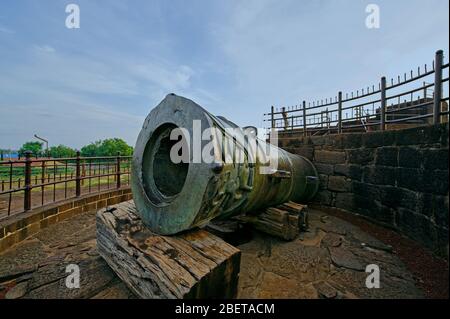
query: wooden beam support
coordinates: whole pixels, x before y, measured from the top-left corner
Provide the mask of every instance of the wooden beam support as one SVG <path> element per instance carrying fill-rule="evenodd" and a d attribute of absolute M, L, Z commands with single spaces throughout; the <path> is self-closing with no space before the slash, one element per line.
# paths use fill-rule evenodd
<path fill-rule="evenodd" d="M 142 222 L 136 213 L 136 209 L 132 200 L 98 211 L 96 216 L 97 230 L 97 243 L 99 253 L 122 280 L 136 295 L 142 298 L 174 299 L 201 298 L 232 298 L 236 296 L 240 261 L 240 251 L 217 237 L 203 230 L 195 230 L 172 236 L 163 236 L 152 233 Z"/>
<path fill-rule="evenodd" d="M 307 206 L 298 204 L 293 202 L 288 202 L 276 207 L 271 207 L 264 210 L 261 214 L 253 215 L 242 215 L 235 218 L 252 226 L 256 229 L 263 232 L 289 241 L 295 239 L 299 234 L 300 230 L 305 230 L 307 226 L 307 215 L 306 210 Z"/>

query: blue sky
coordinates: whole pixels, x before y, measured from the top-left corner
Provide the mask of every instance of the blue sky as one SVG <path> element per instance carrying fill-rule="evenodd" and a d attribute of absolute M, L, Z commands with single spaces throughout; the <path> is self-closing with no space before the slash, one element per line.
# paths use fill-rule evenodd
<path fill-rule="evenodd" d="M 12 1 L 0 0 L 0 148 L 17 148 L 25 141 L 32 140 L 35 133 L 48 138 L 51 145 L 64 144 L 78 148 L 94 140 L 120 136 L 133 146 L 145 116 L 170 92 L 193 99 L 214 114 L 224 116 L 240 125 L 263 126 L 263 114 L 272 106 L 297 105 L 300 101 L 334 97 L 339 90 L 349 91 L 375 84 L 382 75 L 395 76 L 432 60 L 436 49 L 443 49 L 448 62 L 449 0 L 398 0 L 394 1 L 316 0 L 167 1 L 72 0 Z M 81 29 L 67 29 L 65 6 L 70 3 L 78 4 L 81 11 Z M 365 27 L 366 7 L 370 2 L 380 6 L 380 29 L 369 29 Z"/>

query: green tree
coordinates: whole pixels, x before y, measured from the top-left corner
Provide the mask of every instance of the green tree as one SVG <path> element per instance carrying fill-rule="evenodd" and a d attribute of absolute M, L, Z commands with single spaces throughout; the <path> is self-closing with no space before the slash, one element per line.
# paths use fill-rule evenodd
<path fill-rule="evenodd" d="M 122 156 L 127 156 L 132 155 L 133 149 L 132 147 L 128 145 L 125 141 L 119 138 L 111 138 L 113 139 L 109 139 L 103 140 L 99 148 L 99 156 L 114 156 L 118 154 L 119 151 Z"/>
<path fill-rule="evenodd" d="M 42 156 L 42 145 L 44 145 L 40 142 L 34 141 L 25 142 L 19 150 L 19 154 L 21 157 L 25 156 L 25 152 L 27 151 L 31 151 L 33 157 L 34 156 Z"/>
<path fill-rule="evenodd" d="M 89 144 L 81 148 L 81 154 L 83 157 L 104 156 L 116 156 L 119 151 L 122 156 L 130 156 L 133 152 L 133 148 L 130 146 L 123 140 L 119 138 L 112 138 L 110 139 L 100 140 Z"/>
<path fill-rule="evenodd" d="M 85 157 L 89 157 L 98 156 L 99 150 L 100 144 L 101 146 L 101 141 L 97 141 L 95 142 L 94 142 L 82 147 L 80 151 L 81 152 L 81 156 Z"/>
<path fill-rule="evenodd" d="M 50 156 L 54 158 L 62 158 L 75 157 L 76 155 L 76 151 L 73 149 L 67 146 L 63 145 L 57 145 L 59 146 L 54 146 L 50 147 L 49 152 Z"/>

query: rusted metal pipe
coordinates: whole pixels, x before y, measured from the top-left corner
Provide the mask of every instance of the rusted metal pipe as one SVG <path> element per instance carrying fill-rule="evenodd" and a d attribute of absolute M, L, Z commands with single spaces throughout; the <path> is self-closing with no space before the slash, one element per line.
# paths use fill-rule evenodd
<path fill-rule="evenodd" d="M 241 128 L 224 118 L 214 116 L 189 99 L 170 94 L 147 116 L 137 140 L 133 156 L 131 186 L 137 210 L 146 225 L 154 232 L 167 235 L 207 224 L 213 218 L 224 218 L 243 213 L 256 213 L 263 208 L 280 204 L 290 200 L 298 202 L 309 201 L 317 191 L 319 182 L 317 172 L 312 163 L 302 156 L 291 154 L 260 139 L 253 139 L 256 129 L 251 127 Z M 182 154 L 187 160 L 175 164 L 171 155 L 177 143 L 182 142 L 191 146 L 188 153 Z M 209 139 L 197 138 L 200 147 L 195 151 L 196 125 L 203 129 L 213 129 L 211 136 L 222 139 Z M 197 162 L 198 152 L 209 148 L 207 156 L 214 160 Z M 176 128 L 185 128 L 184 134 L 175 141 L 171 135 Z M 216 143 L 221 140 L 230 140 L 232 143 Z M 251 146 L 251 140 L 257 140 L 256 145 Z M 230 131 L 234 132 L 234 136 L 230 137 Z"/>

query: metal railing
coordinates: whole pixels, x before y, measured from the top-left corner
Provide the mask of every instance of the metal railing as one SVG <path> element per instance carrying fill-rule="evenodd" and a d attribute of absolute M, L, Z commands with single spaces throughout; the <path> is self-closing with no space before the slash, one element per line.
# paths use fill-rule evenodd
<path fill-rule="evenodd" d="M 279 138 L 288 138 L 292 134 L 314 135 L 360 131 L 385 130 L 395 126 L 399 123 L 411 125 L 434 124 L 448 121 L 448 90 L 444 98 L 443 84 L 449 81 L 448 73 L 444 76 L 444 71 L 448 72 L 449 64 L 444 64 L 444 57 L 443 50 L 438 50 L 430 70 L 426 63 L 423 68 L 418 67 L 416 72 L 412 71 L 388 82 L 385 76 L 381 78 L 378 87 L 373 86 L 344 95 L 339 91 L 336 97 L 318 101 L 310 102 L 302 101 L 300 106 L 276 108 L 272 106 L 270 113 L 265 113 L 265 122 L 270 122 L 270 126 L 265 128 L 279 131 Z M 424 80 L 434 76 L 433 83 L 428 83 Z M 423 81 L 418 87 L 417 84 L 419 80 Z"/>
<path fill-rule="evenodd" d="M 25 159 L 0 161 L 0 219 L 15 213 L 25 212 L 35 208 L 65 199 L 78 197 L 82 195 L 110 189 L 117 189 L 130 184 L 130 176 L 131 156 L 123 156 L 93 157 L 81 157 L 78 151 L 76 157 L 70 158 L 31 158 L 31 152 L 25 152 Z"/>

